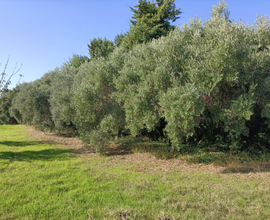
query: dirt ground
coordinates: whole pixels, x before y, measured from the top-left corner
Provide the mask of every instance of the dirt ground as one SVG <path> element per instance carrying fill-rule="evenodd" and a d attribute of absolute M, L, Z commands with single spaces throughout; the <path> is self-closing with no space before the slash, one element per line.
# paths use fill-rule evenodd
<path fill-rule="evenodd" d="M 263 163 L 255 162 L 251 163 L 233 164 L 233 163 L 228 166 L 216 166 L 212 164 L 189 164 L 179 159 L 159 159 L 155 157 L 149 153 L 134 153 L 126 150 L 126 149 L 123 145 L 117 144 L 119 145 L 111 145 L 109 148 L 109 158 L 106 159 L 112 164 L 118 164 L 120 163 L 135 166 L 138 172 L 144 172 L 148 173 L 160 171 L 166 172 L 175 169 L 182 169 L 195 170 L 204 172 L 213 173 L 220 175 L 231 173 L 236 176 L 240 178 L 251 179 L 255 179 L 266 184 L 270 184 L 270 163 Z M 33 141 L 43 141 L 51 143 L 56 143 L 64 145 L 66 149 L 70 149 L 78 156 L 89 159 L 93 158 L 100 157 L 90 146 L 85 147 L 82 141 L 74 137 L 70 137 L 60 136 L 52 133 L 37 131 L 32 127 L 27 126 L 27 130 L 29 135 L 29 139 Z M 234 170 L 233 172 L 230 170 Z"/>

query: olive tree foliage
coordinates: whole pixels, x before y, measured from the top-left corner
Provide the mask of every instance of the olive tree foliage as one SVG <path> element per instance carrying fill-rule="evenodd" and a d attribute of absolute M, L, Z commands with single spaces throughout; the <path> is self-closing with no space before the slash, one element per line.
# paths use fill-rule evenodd
<path fill-rule="evenodd" d="M 120 71 L 120 75 L 115 80 L 116 87 L 118 92 L 115 95 L 117 98 L 118 103 L 122 103 L 126 116 L 127 127 L 135 137 L 140 131 L 146 127 L 150 131 L 154 129 L 159 121 L 165 114 L 161 111 L 160 99 L 162 94 L 166 94 L 169 88 L 178 86 L 178 79 L 188 56 L 185 52 L 184 47 L 187 43 L 185 39 L 185 35 L 180 35 L 177 31 L 173 32 L 167 37 L 156 40 L 149 44 L 135 46 L 131 52 L 126 55 L 124 66 Z M 184 74 L 180 77 L 184 80 L 186 79 Z"/>
<path fill-rule="evenodd" d="M 75 122 L 81 139 L 86 143 L 90 143 L 96 147 L 97 152 L 104 153 L 108 141 L 113 137 L 117 136 L 120 130 L 124 127 L 125 119 L 124 113 L 120 105 L 115 100 L 113 94 L 116 90 L 113 82 L 114 78 L 118 76 L 118 72 L 123 64 L 123 58 L 125 55 L 123 48 L 120 47 L 115 49 L 113 53 L 108 56 L 108 59 L 101 57 L 84 64 L 82 64 L 80 68 L 74 84 L 74 96 L 73 105 L 76 112 L 76 117 Z"/>
<path fill-rule="evenodd" d="M 260 47 L 260 37 L 269 43 L 270 42 L 269 21 L 266 16 L 265 19 L 258 17 L 255 26 L 246 26 L 239 22 L 232 23 L 228 18 L 228 13 L 227 6 L 224 1 L 213 7 L 210 20 L 204 24 L 203 31 L 203 37 L 195 37 L 190 49 L 194 56 L 189 61 L 187 70 L 190 74 L 192 81 L 197 83 L 192 87 L 198 89 L 200 98 L 198 102 L 203 104 L 203 114 L 196 118 L 198 119 L 193 130 L 191 128 L 191 135 L 196 134 L 195 137 L 203 141 L 207 144 L 214 143 L 233 149 L 238 149 L 246 144 L 246 141 L 252 141 L 251 129 L 255 126 L 257 130 L 257 135 L 265 135 L 259 131 L 264 126 L 256 124 L 255 118 L 264 118 L 265 116 L 261 110 L 265 109 L 266 105 L 261 105 L 258 98 L 262 95 L 269 101 L 269 87 L 263 84 L 268 82 L 269 72 L 269 51 L 258 52 L 257 48 Z M 261 81 L 256 80 L 259 75 L 261 77 Z M 267 123 L 268 119 L 265 118 L 263 122 Z M 253 143 L 257 142 L 253 140 Z"/>
<path fill-rule="evenodd" d="M 32 83 L 22 83 L 16 87 L 16 93 L 13 98 L 12 105 L 9 111 L 11 115 L 12 116 L 21 124 L 32 124 L 32 120 L 34 116 L 34 112 L 32 110 L 33 105 L 31 104 L 33 103 L 32 100 L 31 95 Z"/>
<path fill-rule="evenodd" d="M 1 106 L 0 119 L 0 124 L 17 124 L 17 122 L 15 118 L 11 116 L 9 111 L 12 104 L 12 94 L 15 93 L 11 90 L 7 90 L 7 89 L 3 91 L 1 98 L 7 101 L 2 102 Z"/>
<path fill-rule="evenodd" d="M 54 75 L 58 72 L 57 71 L 51 71 L 45 74 L 42 78 L 30 83 L 24 83 L 18 86 L 18 94 L 17 92 L 12 100 L 13 104 L 10 110 L 11 114 L 18 122 L 30 125 L 34 125 L 36 129 L 41 130 L 54 130 L 54 123 L 52 119 L 52 115 L 50 109 L 50 102 L 49 102 L 51 91 L 51 85 L 54 80 Z"/>
<path fill-rule="evenodd" d="M 74 134 L 76 129 L 75 120 L 75 110 L 73 105 L 72 107 L 72 102 L 74 97 L 73 94 L 73 84 L 78 72 L 81 65 L 88 62 L 90 60 L 85 56 L 74 55 L 67 63 L 63 64 L 61 68 L 57 69 L 57 72 L 54 77 L 54 81 L 52 82 L 50 98 L 49 100 L 50 104 L 50 109 L 55 126 L 55 129 L 60 132 L 61 131 L 68 131 Z"/>
<path fill-rule="evenodd" d="M 258 17 L 255 26 L 246 26 L 239 22 L 232 23 L 228 18 L 229 12 L 224 1 L 213 7 L 210 19 L 202 25 L 201 19 L 193 19 L 189 24 L 185 24 L 181 30 L 174 30 L 168 35 L 145 45 L 137 45 L 125 58 L 123 68 L 119 71 L 120 75 L 114 80 L 117 91 L 116 95 L 118 103 L 122 103 L 125 111 L 127 126 L 133 135 L 137 135 L 145 126 L 149 130 L 154 129 L 160 118 L 165 118 L 167 125 L 165 130 L 174 148 L 180 148 L 183 139 L 192 139 L 200 143 L 216 143 L 222 146 L 237 149 L 245 142 L 249 134 L 255 112 L 259 118 L 263 118 L 264 123 L 269 123 L 269 55 L 269 51 L 261 49 L 269 45 L 269 21 L 267 17 Z M 258 128 L 257 135 L 262 136 L 268 135 L 264 133 L 260 133 Z"/>
<path fill-rule="evenodd" d="M 54 80 L 55 74 L 57 74 L 57 71 L 50 71 L 41 78 L 41 79 L 34 82 L 34 89 L 36 93 L 34 103 L 34 109 L 35 115 L 33 119 L 33 123 L 36 128 L 40 130 L 53 130 L 55 126 L 52 118 L 52 114 L 50 110 L 51 105 L 50 104 L 51 87 Z"/>
<path fill-rule="evenodd" d="M 97 152 L 104 153 L 110 140 L 118 136 L 123 132 L 129 132 L 134 136 L 141 134 L 145 129 L 149 132 L 159 130 L 170 142 L 173 149 L 181 149 L 186 143 L 198 145 L 202 147 L 213 146 L 234 150 L 243 149 L 250 146 L 255 147 L 270 146 L 270 22 L 267 16 L 259 16 L 253 25 L 245 25 L 240 22 L 232 22 L 229 18 L 229 10 L 223 0 L 213 7 L 209 20 L 203 23 L 199 18 L 191 19 L 189 23 L 185 24 L 179 29 L 172 30 L 166 35 L 145 44 L 132 45 L 132 49 L 128 52 L 124 42 L 128 36 L 118 36 L 117 46 L 113 47 L 112 42 L 102 45 L 97 39 L 97 47 L 105 47 L 105 55 L 97 53 L 89 60 L 84 57 L 75 55 L 68 63 L 46 74 L 39 80 L 19 85 L 16 94 L 12 99 L 12 104 L 9 110 L 10 116 L 15 118 L 18 122 L 34 125 L 38 130 L 53 129 L 61 131 L 71 128 L 78 133 L 81 139 L 86 143 L 96 147 Z M 174 2 L 159 0 L 160 4 Z M 145 9 L 155 9 L 153 5 Z"/>
<path fill-rule="evenodd" d="M 67 62 L 63 64 L 61 68 L 58 68 L 45 74 L 42 78 L 30 83 L 24 83 L 17 86 L 15 91 L 16 91 L 9 112 L 20 123 L 33 125 L 40 130 L 55 130 L 60 132 L 69 130 L 69 132 L 74 133 L 76 129 L 74 122 L 74 114 L 75 110 L 72 108 L 71 104 L 73 96 L 73 92 L 72 88 L 75 77 L 81 64 L 88 62 L 88 58 L 84 56 L 75 55 Z"/>

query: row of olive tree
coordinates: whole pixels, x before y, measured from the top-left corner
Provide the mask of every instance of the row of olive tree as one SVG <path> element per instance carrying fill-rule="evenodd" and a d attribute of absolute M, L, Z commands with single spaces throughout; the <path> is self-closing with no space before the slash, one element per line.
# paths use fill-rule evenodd
<path fill-rule="evenodd" d="M 35 125 L 37 129 L 47 129 L 61 131 L 70 130 L 78 135 L 86 143 L 91 143 L 101 153 L 105 151 L 108 141 L 124 133 L 129 133 L 134 136 L 141 134 L 150 134 L 153 138 L 164 137 L 169 141 L 173 149 L 180 149 L 186 142 L 204 147 L 213 146 L 234 150 L 243 149 L 247 147 L 269 147 L 270 141 L 270 56 L 269 50 L 270 40 L 270 22 L 268 18 L 258 16 L 254 25 L 247 25 L 229 20 L 229 12 L 224 1 L 213 7 L 210 19 L 202 24 L 202 20 L 197 18 L 192 20 L 180 29 L 167 28 L 169 32 L 150 42 L 148 33 L 137 45 L 133 45 L 135 34 L 134 28 L 126 36 L 118 37 L 122 41 L 107 54 L 88 59 L 76 55 L 66 64 L 46 74 L 39 80 L 18 86 L 17 94 L 13 97 L 9 113 L 13 117 L 19 122 Z M 133 22 L 134 27 L 141 31 L 145 20 L 147 16 L 141 16 L 139 22 Z M 90 46 L 100 45 L 97 38 L 88 48 L 93 51 Z M 168 7 L 172 12 L 172 17 L 177 15 L 172 7 Z M 102 53 L 97 49 L 95 55 Z M 146 8 L 144 1 L 139 2 Z M 136 11 L 137 16 L 141 11 Z M 173 4 L 173 1 L 165 1 Z"/>

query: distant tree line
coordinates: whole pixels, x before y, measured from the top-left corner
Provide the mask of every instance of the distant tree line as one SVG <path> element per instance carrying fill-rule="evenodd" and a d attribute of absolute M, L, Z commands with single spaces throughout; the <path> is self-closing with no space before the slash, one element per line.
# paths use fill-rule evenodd
<path fill-rule="evenodd" d="M 22 66 L 22 63 L 21 66 L 19 68 L 17 67 L 18 63 L 17 63 L 11 74 L 6 73 L 9 62 L 10 57 L 9 56 L 6 63 L 5 63 L 3 71 L 0 74 L 0 124 L 16 124 L 17 122 L 14 117 L 10 117 L 9 113 L 9 109 L 11 105 L 11 103 L 9 99 L 14 95 L 14 88 L 13 91 L 8 89 L 8 87 L 11 83 L 11 80 L 13 76 L 17 74 L 20 70 Z M 18 84 L 22 76 L 23 75 L 19 74 L 20 79 L 18 80 L 17 84 Z M 1 63 L 0 65 L 1 67 Z"/>
<path fill-rule="evenodd" d="M 186 144 L 204 147 L 214 146 L 221 149 L 235 151 L 250 148 L 270 148 L 270 55 L 269 51 L 270 39 L 270 23 L 268 17 L 258 16 L 253 26 L 229 20 L 229 12 L 224 1 L 213 7 L 210 19 L 202 24 L 202 20 L 198 18 L 192 19 L 180 28 L 173 27 L 170 22 L 177 20 L 181 10 L 175 7 L 174 0 L 158 0 L 154 3 L 140 0 L 138 5 L 131 9 L 133 13 L 130 29 L 127 33 L 118 35 L 114 42 L 100 38 L 93 39 L 88 46 L 91 57 L 75 55 L 63 65 L 45 74 L 42 78 L 30 83 L 24 83 L 17 86 L 15 94 L 6 105 L 0 116 L 0 123 L 8 123 L 13 117 L 18 123 L 32 125 L 38 129 L 72 133 L 87 143 L 91 143 L 99 153 L 103 153 L 109 141 L 121 135 L 145 135 L 156 140 L 163 137 L 173 149 L 181 150 Z"/>

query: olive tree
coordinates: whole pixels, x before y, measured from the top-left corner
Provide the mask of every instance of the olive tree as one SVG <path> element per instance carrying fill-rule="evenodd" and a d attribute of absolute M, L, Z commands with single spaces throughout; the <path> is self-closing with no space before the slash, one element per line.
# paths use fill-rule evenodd
<path fill-rule="evenodd" d="M 51 71 L 47 73 L 41 78 L 30 83 L 24 83 L 18 86 L 18 91 L 15 95 L 13 99 L 13 103 L 10 111 L 12 116 L 15 117 L 18 122 L 31 125 L 34 125 L 36 129 L 41 130 L 54 130 L 54 123 L 52 119 L 52 115 L 50 109 L 50 104 L 49 100 L 51 91 L 51 86 L 53 78 L 57 71 Z"/>
<path fill-rule="evenodd" d="M 62 67 L 57 70 L 57 74 L 55 74 L 54 80 L 52 83 L 50 98 L 49 100 L 50 104 L 50 110 L 52 114 L 52 119 L 55 125 L 55 129 L 59 131 L 67 131 L 71 134 L 75 134 L 76 127 L 75 122 L 75 110 L 72 104 L 74 97 L 74 92 L 73 87 L 74 81 L 81 65 L 89 60 L 85 57 L 76 55 L 73 55 L 73 58 L 69 62 L 64 64 Z"/>
<path fill-rule="evenodd" d="M 182 29 L 172 31 L 167 37 L 163 37 L 145 45 L 138 45 L 126 56 L 123 67 L 120 71 L 120 75 L 115 80 L 116 87 L 118 92 L 116 96 L 119 103 L 123 103 L 123 107 L 125 111 L 127 126 L 133 135 L 137 135 L 142 128 L 154 129 L 160 118 L 165 118 L 167 125 L 165 130 L 174 148 L 181 148 L 182 139 L 192 140 L 198 143 L 202 141 L 206 144 L 215 143 L 221 146 L 232 149 L 238 149 L 245 143 L 249 136 L 251 128 L 256 120 L 253 118 L 255 113 L 267 124 L 269 120 L 269 101 L 269 52 L 266 48 L 269 43 L 269 18 L 258 17 L 255 26 L 246 26 L 241 23 L 230 21 L 227 6 L 224 1 L 213 7 L 210 19 L 202 25 L 201 19 L 193 19 L 189 24 L 185 24 Z M 257 136 L 266 136 L 268 132 L 259 132 L 262 127 L 257 129 Z"/>
<path fill-rule="evenodd" d="M 117 77 L 119 70 L 123 64 L 123 57 L 125 56 L 123 48 L 119 47 L 114 50 L 114 52 L 109 55 L 107 59 L 102 57 L 94 59 L 87 63 L 81 65 L 78 74 L 75 79 L 74 86 L 74 95 L 73 106 L 76 112 L 76 118 L 75 122 L 81 138 L 85 143 L 90 143 L 96 147 L 97 152 L 102 153 L 106 150 L 107 143 L 112 137 L 117 136 L 123 125 L 125 118 L 124 113 L 120 105 L 115 100 L 113 93 L 116 92 L 114 82 L 114 78 Z"/>
<path fill-rule="evenodd" d="M 15 118 L 11 116 L 10 111 L 10 109 L 12 105 L 12 97 L 13 91 L 11 90 L 5 90 L 2 94 L 2 99 L 5 100 L 1 105 L 0 120 L 0 124 L 16 124 L 18 123 Z"/>

